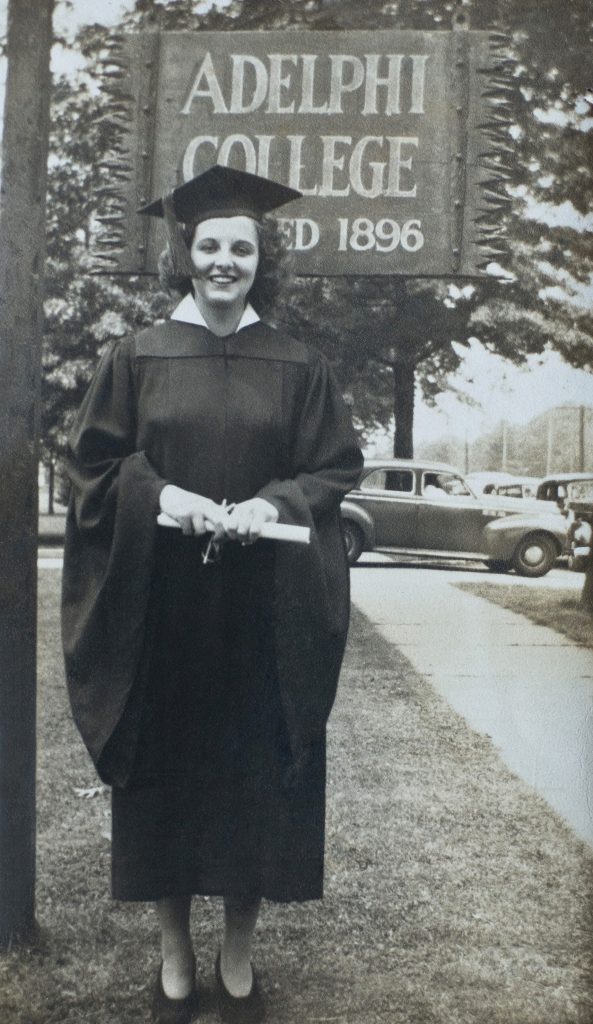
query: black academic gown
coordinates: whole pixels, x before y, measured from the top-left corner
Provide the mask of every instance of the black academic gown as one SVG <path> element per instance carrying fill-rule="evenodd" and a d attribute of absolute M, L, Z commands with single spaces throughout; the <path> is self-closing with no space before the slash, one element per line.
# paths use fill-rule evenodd
<path fill-rule="evenodd" d="M 275 899 L 307 899 L 321 895 L 325 726 L 335 695 L 349 616 L 348 572 L 339 520 L 339 501 L 356 482 L 362 460 L 346 408 L 323 355 L 258 322 L 222 340 L 201 326 L 171 320 L 118 343 L 102 360 L 72 432 L 68 461 L 73 490 L 66 531 L 63 595 L 63 634 L 67 679 L 74 717 L 102 779 L 114 786 L 114 894 L 125 899 L 152 899 L 187 891 L 224 894 L 263 895 Z M 311 527 L 310 546 L 260 541 L 249 547 L 226 543 L 218 566 L 202 566 L 203 541 L 156 525 L 160 491 L 167 482 L 230 504 L 259 495 L 279 507 L 279 521 Z"/>

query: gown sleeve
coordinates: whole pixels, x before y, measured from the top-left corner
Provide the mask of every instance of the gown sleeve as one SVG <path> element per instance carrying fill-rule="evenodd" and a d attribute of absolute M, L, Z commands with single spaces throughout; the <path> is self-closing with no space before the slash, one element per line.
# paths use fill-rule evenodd
<path fill-rule="evenodd" d="M 344 496 L 355 486 L 362 467 L 362 454 L 353 428 L 350 414 L 331 369 L 323 357 L 318 356 L 310 367 L 304 398 L 297 428 L 292 439 L 291 479 L 270 481 L 258 494 L 279 508 L 279 522 L 292 522 L 295 518 L 310 518 L 316 523 L 336 513 Z"/>
<path fill-rule="evenodd" d="M 62 633 L 67 682 L 74 720 L 101 775 L 101 754 L 120 717 L 134 680 L 143 644 L 160 492 L 167 481 L 159 477 L 144 453 L 135 449 L 135 396 L 133 366 L 133 341 L 124 341 L 106 354 L 100 363 L 71 432 L 65 464 L 72 486 L 66 525 L 62 598 Z"/>
<path fill-rule="evenodd" d="M 291 476 L 283 480 L 273 480 L 257 493 L 279 509 L 279 521 L 310 527 L 312 541 L 308 546 L 285 543 L 276 545 L 275 592 L 275 641 L 279 683 L 293 755 L 293 780 L 297 780 L 307 761 L 312 745 L 321 739 L 333 704 L 348 630 L 350 606 L 349 574 L 340 516 L 340 501 L 356 485 L 363 463 L 361 451 L 352 425 L 350 413 L 326 360 L 319 355 L 309 368 L 308 380 L 298 424 L 292 439 Z"/>

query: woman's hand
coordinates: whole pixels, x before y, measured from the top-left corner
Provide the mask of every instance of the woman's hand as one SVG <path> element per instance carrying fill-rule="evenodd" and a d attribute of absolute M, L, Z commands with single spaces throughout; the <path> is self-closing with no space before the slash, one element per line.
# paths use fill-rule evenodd
<path fill-rule="evenodd" d="M 260 537 L 263 524 L 267 522 L 277 522 L 279 517 L 278 509 L 274 505 L 262 498 L 254 498 L 237 504 L 224 520 L 223 524 L 225 532 L 230 539 L 235 539 L 245 543 L 252 543 Z"/>
<path fill-rule="evenodd" d="M 227 514 L 222 506 L 203 496 L 183 489 L 171 484 L 167 484 L 160 493 L 160 509 L 178 522 L 184 534 L 192 534 L 201 535 L 207 532 L 213 532 L 216 540 L 225 535 Z"/>

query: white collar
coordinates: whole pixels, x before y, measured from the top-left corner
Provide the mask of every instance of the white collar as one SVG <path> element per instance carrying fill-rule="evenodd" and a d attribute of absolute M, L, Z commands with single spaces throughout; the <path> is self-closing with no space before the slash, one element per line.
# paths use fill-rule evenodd
<path fill-rule="evenodd" d="M 208 327 L 204 318 L 191 293 L 187 293 L 172 313 L 171 319 L 201 326 Z M 237 332 L 242 329 L 252 324 L 260 321 L 260 318 L 248 302 L 236 329 Z"/>

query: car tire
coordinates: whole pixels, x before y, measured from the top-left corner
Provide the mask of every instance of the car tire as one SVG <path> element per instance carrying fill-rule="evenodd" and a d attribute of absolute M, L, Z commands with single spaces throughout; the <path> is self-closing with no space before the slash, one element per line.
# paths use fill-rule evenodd
<path fill-rule="evenodd" d="M 360 527 L 350 520 L 343 520 L 343 528 L 348 564 L 353 565 L 358 559 L 363 551 L 364 543 L 364 536 Z"/>
<path fill-rule="evenodd" d="M 501 574 L 508 573 L 513 566 L 510 562 L 502 560 L 491 560 L 486 563 L 489 572 L 497 574 Z"/>
<path fill-rule="evenodd" d="M 515 551 L 513 557 L 513 566 L 518 575 L 530 578 L 536 578 L 544 576 L 553 566 L 558 555 L 555 543 L 551 538 L 543 534 L 532 534 L 522 539 Z"/>

